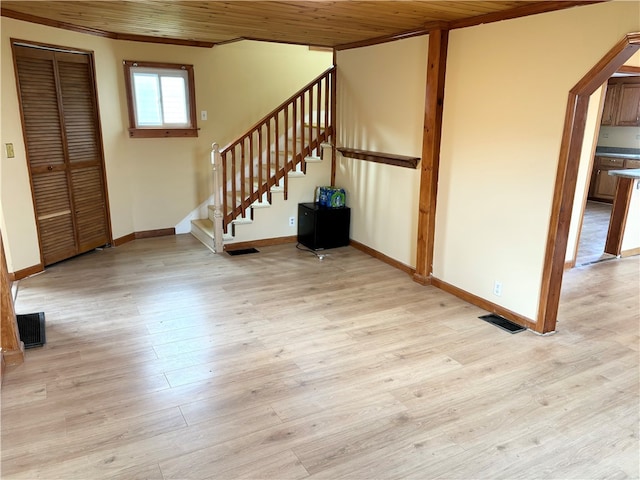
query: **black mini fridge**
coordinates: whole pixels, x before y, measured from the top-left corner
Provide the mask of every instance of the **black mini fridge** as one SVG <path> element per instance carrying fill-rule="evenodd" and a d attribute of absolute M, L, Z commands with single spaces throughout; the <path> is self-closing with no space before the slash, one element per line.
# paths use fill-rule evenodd
<path fill-rule="evenodd" d="M 316 203 L 300 203 L 298 209 L 298 226 L 297 241 L 301 244 L 313 250 L 321 250 L 349 245 L 350 208 L 346 207 L 336 207 L 334 208 L 322 206 Z"/>

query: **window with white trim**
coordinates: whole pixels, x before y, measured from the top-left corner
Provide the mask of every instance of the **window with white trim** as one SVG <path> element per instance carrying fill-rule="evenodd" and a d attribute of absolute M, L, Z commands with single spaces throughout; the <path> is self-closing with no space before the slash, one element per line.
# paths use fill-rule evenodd
<path fill-rule="evenodd" d="M 193 66 L 186 65 L 145 62 L 124 61 L 125 79 L 130 124 L 129 129 L 130 137 L 137 138 L 162 137 L 197 137 L 195 94 L 193 74 Z"/>

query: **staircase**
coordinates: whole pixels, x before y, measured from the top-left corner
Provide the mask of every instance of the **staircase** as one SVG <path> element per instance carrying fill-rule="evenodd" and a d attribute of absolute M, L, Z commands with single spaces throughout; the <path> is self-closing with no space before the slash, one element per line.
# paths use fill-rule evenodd
<path fill-rule="evenodd" d="M 234 141 L 222 148 L 213 143 L 211 155 L 214 175 L 214 204 L 208 206 L 208 218 L 191 221 L 191 233 L 214 252 L 222 252 L 224 243 L 234 239 L 236 226 L 253 223 L 254 210 L 271 206 L 273 193 L 282 193 L 284 200 L 288 200 L 289 180 L 304 176 L 308 163 L 322 161 L 324 148 L 331 147 L 332 159 L 335 154 L 335 67 L 331 67 L 267 115 Z"/>

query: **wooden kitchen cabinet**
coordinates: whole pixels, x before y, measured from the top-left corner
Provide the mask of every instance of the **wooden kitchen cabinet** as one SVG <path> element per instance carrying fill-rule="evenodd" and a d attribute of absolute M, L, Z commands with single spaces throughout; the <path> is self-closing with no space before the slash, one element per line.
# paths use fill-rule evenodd
<path fill-rule="evenodd" d="M 640 126 L 640 83 L 633 84 L 621 84 L 618 103 L 618 108 L 615 125 L 620 126 Z"/>
<path fill-rule="evenodd" d="M 614 125 L 616 119 L 617 109 L 617 101 L 620 93 L 619 84 L 609 84 L 607 87 L 603 111 L 601 125 L 612 126 Z"/>
<path fill-rule="evenodd" d="M 595 157 L 594 164 L 588 197 L 593 200 L 602 201 L 610 203 L 613 201 L 616 187 L 617 177 L 609 176 L 607 171 L 611 170 L 624 168 L 624 159 L 616 158 L 600 157 Z"/>
<path fill-rule="evenodd" d="M 607 89 L 601 122 L 601 125 L 616 126 L 640 126 L 640 78 L 636 77 L 616 77 L 610 79 L 608 83 Z"/>

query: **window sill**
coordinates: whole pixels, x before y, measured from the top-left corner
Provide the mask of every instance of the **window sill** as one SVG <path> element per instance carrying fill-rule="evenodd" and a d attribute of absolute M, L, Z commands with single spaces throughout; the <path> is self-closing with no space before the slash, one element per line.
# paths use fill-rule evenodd
<path fill-rule="evenodd" d="M 180 137 L 198 137 L 198 128 L 180 129 L 151 129 L 129 128 L 129 134 L 130 138 L 157 138 Z"/>
<path fill-rule="evenodd" d="M 400 155 L 368 151 L 341 147 L 336 148 L 344 157 L 357 159 L 397 166 L 416 169 L 420 158 L 418 157 L 412 157 Z"/>

